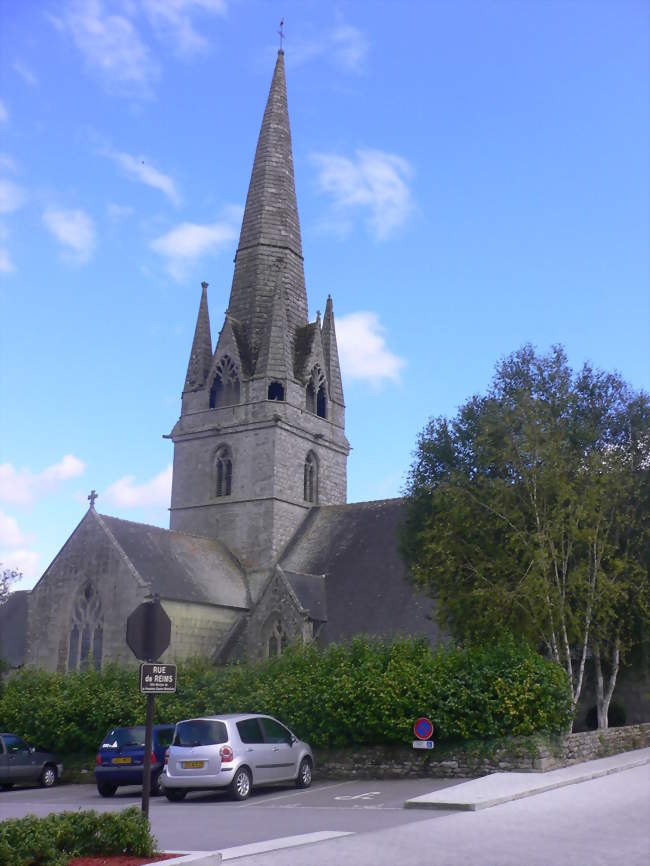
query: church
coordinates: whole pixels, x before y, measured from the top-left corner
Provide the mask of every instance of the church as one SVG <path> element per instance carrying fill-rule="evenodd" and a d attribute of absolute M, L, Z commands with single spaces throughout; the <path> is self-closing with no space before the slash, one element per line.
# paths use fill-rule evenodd
<path fill-rule="evenodd" d="M 346 469 L 350 447 L 345 432 L 345 408 L 332 298 L 328 296 L 322 317 L 309 321 L 287 102 L 283 50 L 279 51 L 259 136 L 237 250 L 228 309 L 214 348 L 208 309 L 208 284 L 203 282 L 194 336 L 183 388 L 180 417 L 169 435 L 174 448 L 169 530 L 100 514 L 91 495 L 90 507 L 32 591 L 15 592 L 0 609 L 0 655 L 14 668 L 24 665 L 63 672 L 111 662 L 137 663 L 125 642 L 126 618 L 140 602 L 157 595 L 172 621 L 171 645 L 160 660 L 171 663 L 193 656 L 209 657 L 216 665 L 242 658 L 262 658 L 280 654 L 288 644 L 344 642 L 360 632 L 377 636 L 414 635 L 436 642 L 439 638 L 430 600 L 413 589 L 399 551 L 399 531 L 406 507 L 402 499 L 347 504 Z"/>

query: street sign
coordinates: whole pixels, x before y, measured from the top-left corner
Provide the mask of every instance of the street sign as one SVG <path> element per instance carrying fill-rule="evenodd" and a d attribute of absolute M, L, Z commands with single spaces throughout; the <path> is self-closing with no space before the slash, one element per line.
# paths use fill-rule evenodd
<path fill-rule="evenodd" d="M 412 745 L 414 749 L 426 749 L 426 750 L 434 748 L 434 742 L 431 740 L 415 740 Z"/>
<path fill-rule="evenodd" d="M 172 693 L 176 693 L 177 673 L 177 669 L 175 664 L 162 664 L 143 663 L 140 667 L 140 692 L 152 694 Z"/>
<path fill-rule="evenodd" d="M 171 621 L 158 600 L 141 603 L 127 618 L 126 640 L 127 644 L 137 658 L 151 662 L 155 662 L 169 646 L 171 634 Z"/>
<path fill-rule="evenodd" d="M 434 728 L 432 723 L 427 717 L 421 717 L 415 722 L 413 730 L 418 740 L 424 741 L 430 739 L 433 733 Z"/>

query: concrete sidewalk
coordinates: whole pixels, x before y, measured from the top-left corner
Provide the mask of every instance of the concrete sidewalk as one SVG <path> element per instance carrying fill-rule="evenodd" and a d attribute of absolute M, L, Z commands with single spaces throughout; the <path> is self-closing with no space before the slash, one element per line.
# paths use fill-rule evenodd
<path fill-rule="evenodd" d="M 650 748 L 644 748 L 541 773 L 515 772 L 495 773 L 462 783 L 456 786 L 410 799 L 405 802 L 405 808 L 475 811 L 569 785 L 575 784 L 650 763 Z"/>

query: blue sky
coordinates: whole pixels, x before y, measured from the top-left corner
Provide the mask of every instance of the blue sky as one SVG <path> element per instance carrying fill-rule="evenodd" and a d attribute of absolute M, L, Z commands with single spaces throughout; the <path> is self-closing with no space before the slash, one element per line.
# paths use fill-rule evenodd
<path fill-rule="evenodd" d="M 399 496 L 419 432 L 431 415 L 452 415 L 463 401 L 489 384 L 496 361 L 530 340 L 541 351 L 562 342 L 572 363 L 618 370 L 635 388 L 650 388 L 649 143 L 649 6 L 633 0 L 499 0 L 320 2 L 289 0 L 0 0 L 0 562 L 23 569 L 22 589 L 33 585 L 84 514 L 90 489 L 98 490 L 100 512 L 167 526 L 172 445 L 164 438 L 176 422 L 203 279 L 207 280 L 214 340 L 222 324 L 232 280 L 232 265 L 257 137 L 277 52 L 279 19 L 285 17 L 287 87 L 311 319 L 332 293 L 341 355 L 350 444 L 348 500 Z"/>

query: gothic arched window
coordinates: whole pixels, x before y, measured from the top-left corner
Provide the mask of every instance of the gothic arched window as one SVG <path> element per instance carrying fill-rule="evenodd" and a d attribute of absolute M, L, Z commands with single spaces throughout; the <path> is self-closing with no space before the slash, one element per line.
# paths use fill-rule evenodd
<path fill-rule="evenodd" d="M 210 395 L 209 408 L 216 408 L 238 404 L 240 400 L 240 381 L 238 371 L 235 364 L 229 356 L 225 355 L 218 362 L 214 379 L 210 391 Z"/>
<path fill-rule="evenodd" d="M 231 496 L 232 486 L 232 456 L 229 447 L 224 445 L 218 448 L 216 454 L 216 497 Z"/>
<path fill-rule="evenodd" d="M 72 619 L 69 637 L 68 670 L 86 670 L 92 658 L 93 667 L 98 671 L 101 667 L 103 648 L 103 618 L 101 602 L 93 585 L 89 582 L 84 587 L 73 608 Z"/>
<path fill-rule="evenodd" d="M 268 400 L 284 401 L 285 397 L 284 387 L 281 382 L 274 381 L 269 384 L 268 391 Z"/>
<path fill-rule="evenodd" d="M 306 406 L 307 410 L 312 412 L 323 418 L 326 418 L 326 409 L 327 403 L 325 377 L 321 369 L 316 365 L 312 370 L 306 389 Z"/>
<path fill-rule="evenodd" d="M 316 456 L 313 452 L 309 452 L 306 457 L 304 467 L 304 501 L 311 503 L 316 503 L 318 492 L 318 465 Z"/>
<path fill-rule="evenodd" d="M 278 618 L 273 623 L 267 637 L 266 646 L 266 653 L 269 658 L 280 656 L 284 651 L 288 644 L 288 637 L 281 622 Z"/>

